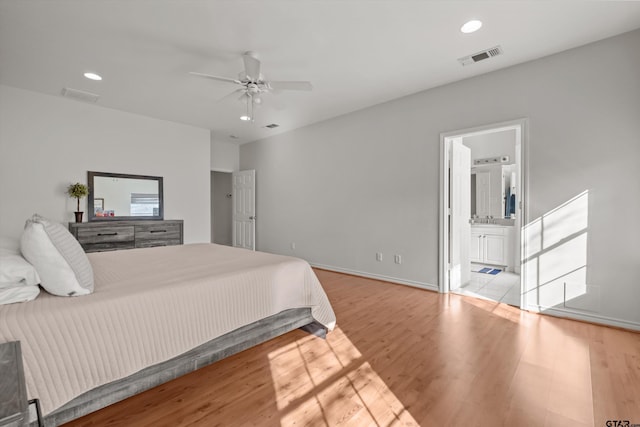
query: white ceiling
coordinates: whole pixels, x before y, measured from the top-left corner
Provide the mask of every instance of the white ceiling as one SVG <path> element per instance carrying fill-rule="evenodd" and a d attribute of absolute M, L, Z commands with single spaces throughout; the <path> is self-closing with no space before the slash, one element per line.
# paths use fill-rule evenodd
<path fill-rule="evenodd" d="M 233 141 L 228 135 L 238 135 L 237 143 L 255 140 L 454 81 L 517 64 L 628 31 L 640 28 L 640 2 L 590 1 L 430 1 L 408 0 L 207 0 L 0 0 L 0 83 L 58 96 L 64 86 L 99 94 L 102 106 L 211 129 L 219 139 Z M 314 86 L 313 92 L 285 92 L 276 96 L 285 109 L 275 109 L 268 97 L 251 124 L 238 120 L 245 106 L 234 98 L 218 101 L 237 87 L 230 84 L 189 76 L 190 71 L 233 77 L 243 68 L 241 54 L 249 49 L 258 53 L 266 80 L 310 80 Z M 456 59 L 501 44 L 505 54 L 464 68 Z M 471 18 L 483 20 L 484 26 L 474 34 L 462 34 L 458 28 Z M 97 71 L 105 79 L 99 83 L 83 78 L 84 71 Z M 277 122 L 280 127 L 271 131 L 263 126 Z"/>

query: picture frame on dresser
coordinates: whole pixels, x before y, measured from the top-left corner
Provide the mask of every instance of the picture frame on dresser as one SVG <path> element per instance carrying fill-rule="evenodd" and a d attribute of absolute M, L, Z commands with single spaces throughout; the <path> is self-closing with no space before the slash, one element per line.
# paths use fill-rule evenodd
<path fill-rule="evenodd" d="M 104 203 L 104 198 L 94 198 L 93 203 L 94 206 L 93 207 L 94 215 L 99 212 L 104 211 L 105 208 Z"/>
<path fill-rule="evenodd" d="M 164 220 L 163 194 L 163 177 L 158 176 L 140 175 L 105 172 L 88 171 L 88 222 L 102 221 L 143 220 Z M 105 206 L 105 199 L 109 199 L 109 206 Z"/>

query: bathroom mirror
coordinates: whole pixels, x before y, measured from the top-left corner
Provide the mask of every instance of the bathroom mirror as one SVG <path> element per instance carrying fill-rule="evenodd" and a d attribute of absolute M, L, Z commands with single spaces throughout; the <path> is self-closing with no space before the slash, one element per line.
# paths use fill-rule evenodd
<path fill-rule="evenodd" d="M 510 165 L 496 165 L 484 166 L 472 168 L 471 183 L 471 214 L 483 218 L 487 217 L 500 218 L 511 218 L 515 217 L 516 211 L 515 207 L 516 199 L 516 166 L 512 164 Z"/>
<path fill-rule="evenodd" d="M 88 198 L 88 221 L 127 220 L 163 220 L 163 177 L 88 171 L 88 178 L 89 193 Z"/>

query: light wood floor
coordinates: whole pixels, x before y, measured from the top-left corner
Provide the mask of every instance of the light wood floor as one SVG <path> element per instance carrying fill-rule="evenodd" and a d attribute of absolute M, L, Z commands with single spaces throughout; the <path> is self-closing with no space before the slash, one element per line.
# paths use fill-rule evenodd
<path fill-rule="evenodd" d="M 640 424 L 640 334 L 524 312 L 510 306 L 458 295 L 445 295 L 378 281 L 318 270 L 318 275 L 336 311 L 338 326 L 328 337 L 326 341 L 295 331 L 66 425 L 68 426 L 437 426 L 605 426 L 606 420 L 625 420 Z"/>

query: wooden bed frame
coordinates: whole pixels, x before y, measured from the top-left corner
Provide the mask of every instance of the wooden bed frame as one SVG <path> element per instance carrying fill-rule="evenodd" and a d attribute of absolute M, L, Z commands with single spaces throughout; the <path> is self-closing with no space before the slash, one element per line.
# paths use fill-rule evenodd
<path fill-rule="evenodd" d="M 283 334 L 299 328 L 322 338 L 326 337 L 326 329 L 312 318 L 310 307 L 290 309 L 240 328 L 210 341 L 167 361 L 148 367 L 129 376 L 100 386 L 81 395 L 44 417 L 44 425 L 48 427 L 58 426 L 174 379 Z M 37 426 L 37 420 L 31 420 L 30 426 Z"/>

